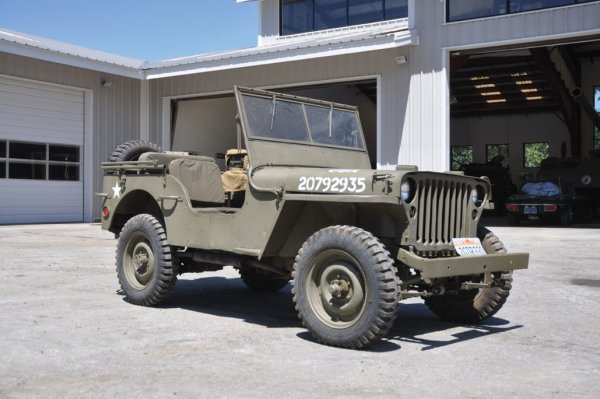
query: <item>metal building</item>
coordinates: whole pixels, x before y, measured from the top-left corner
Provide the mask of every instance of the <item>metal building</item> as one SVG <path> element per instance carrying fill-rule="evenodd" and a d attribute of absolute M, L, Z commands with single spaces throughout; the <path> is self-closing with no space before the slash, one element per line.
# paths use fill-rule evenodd
<path fill-rule="evenodd" d="M 235 145 L 235 106 L 232 96 L 234 85 L 268 88 L 358 105 L 373 167 L 394 168 L 396 164 L 414 164 L 425 170 L 448 171 L 458 155 L 479 163 L 501 150 L 515 175 L 535 171 L 536 166 L 525 159 L 528 145 L 545 145 L 548 156 L 581 156 L 600 146 L 600 127 L 595 135 L 594 120 L 588 109 L 600 108 L 600 1 L 568 0 L 491 0 L 487 1 L 437 0 L 260 0 L 260 34 L 256 47 L 151 63 L 116 56 L 28 35 L 0 29 L 0 224 L 64 221 L 90 221 L 100 216 L 93 193 L 100 190 L 101 172 L 98 166 L 118 143 L 137 138 L 148 139 L 168 149 L 193 151 L 210 156 Z M 586 102 L 576 101 L 568 93 L 579 87 Z"/>

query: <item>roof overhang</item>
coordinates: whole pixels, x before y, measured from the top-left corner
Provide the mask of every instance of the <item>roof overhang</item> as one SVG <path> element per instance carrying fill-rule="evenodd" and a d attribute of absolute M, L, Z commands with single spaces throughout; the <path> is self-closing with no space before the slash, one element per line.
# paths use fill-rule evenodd
<path fill-rule="evenodd" d="M 0 52 L 6 53 L 122 76 L 143 80 L 195 74 L 232 69 L 342 55 L 386 49 L 418 44 L 418 36 L 416 32 L 408 29 L 408 23 L 376 30 L 337 33 L 323 37 L 300 38 L 291 40 L 285 40 L 278 43 L 250 48 L 206 54 L 154 62 L 148 62 L 115 55 L 8 30 L 0 29 Z"/>
<path fill-rule="evenodd" d="M 144 72 L 147 79 L 153 79 L 201 73 L 271 64 L 342 55 L 400 47 L 411 45 L 418 45 L 418 36 L 415 31 L 402 29 L 391 31 L 381 32 L 355 33 L 307 41 L 299 41 L 251 48 L 245 49 L 149 63 L 144 68 Z"/>
<path fill-rule="evenodd" d="M 115 55 L 82 47 L 25 34 L 4 29 L 0 29 L 0 52 L 18 55 L 80 68 L 139 79 L 144 79 L 143 67 L 146 62 L 139 60 Z"/>

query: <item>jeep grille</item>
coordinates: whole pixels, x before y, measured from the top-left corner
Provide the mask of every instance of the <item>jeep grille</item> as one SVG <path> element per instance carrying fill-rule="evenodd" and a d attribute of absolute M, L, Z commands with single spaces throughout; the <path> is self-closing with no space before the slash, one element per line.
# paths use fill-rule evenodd
<path fill-rule="evenodd" d="M 473 182 L 467 182 L 465 178 L 454 177 L 450 178 L 421 177 L 416 174 L 411 177 L 416 184 L 414 196 L 407 206 L 409 213 L 414 215 L 410 218 L 410 226 L 408 240 L 418 252 L 425 251 L 445 251 L 452 250 L 452 238 L 461 237 L 474 237 L 476 233 L 476 225 L 479 218 L 473 218 L 473 212 L 476 208 L 470 200 L 470 193 L 474 186 Z M 447 254 L 452 255 L 453 250 Z"/>

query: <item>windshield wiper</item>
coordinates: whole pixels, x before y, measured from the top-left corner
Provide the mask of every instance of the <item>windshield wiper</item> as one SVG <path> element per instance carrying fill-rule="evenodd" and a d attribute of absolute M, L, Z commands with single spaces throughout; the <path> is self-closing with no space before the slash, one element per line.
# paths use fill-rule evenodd
<path fill-rule="evenodd" d="M 274 95 L 272 98 L 272 109 L 271 124 L 270 129 L 272 132 L 273 128 L 275 115 L 276 103 L 276 98 Z"/>

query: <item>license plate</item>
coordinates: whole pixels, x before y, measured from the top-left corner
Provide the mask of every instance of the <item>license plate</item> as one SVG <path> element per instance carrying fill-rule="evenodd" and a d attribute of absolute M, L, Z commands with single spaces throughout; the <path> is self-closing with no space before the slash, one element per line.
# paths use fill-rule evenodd
<path fill-rule="evenodd" d="M 486 253 L 479 239 L 480 238 L 453 238 L 452 241 L 455 248 L 457 252 L 460 256 L 475 256 L 486 255 Z"/>
<path fill-rule="evenodd" d="M 525 206 L 524 209 L 524 214 L 527 215 L 534 215 L 538 213 L 538 209 L 537 206 Z"/>

